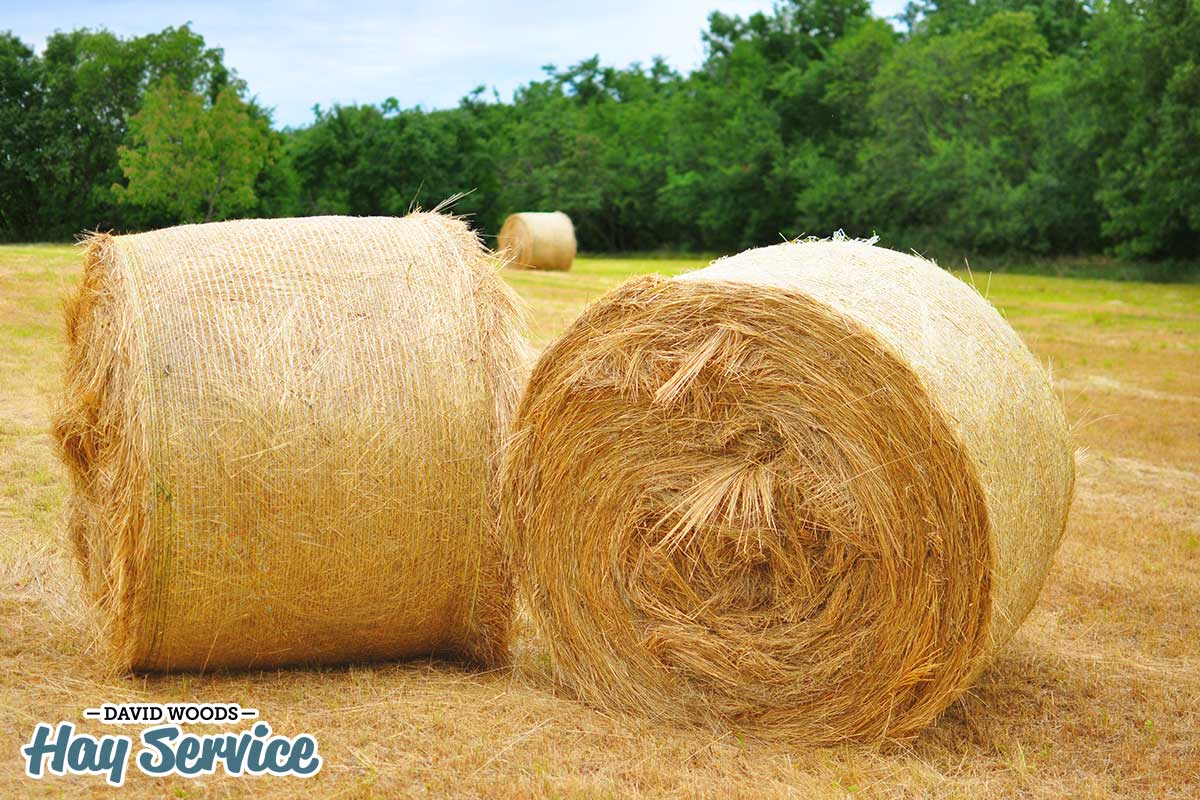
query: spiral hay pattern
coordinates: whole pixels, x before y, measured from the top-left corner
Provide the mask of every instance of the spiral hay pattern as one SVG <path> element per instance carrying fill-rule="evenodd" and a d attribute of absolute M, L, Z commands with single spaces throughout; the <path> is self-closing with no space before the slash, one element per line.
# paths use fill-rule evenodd
<path fill-rule="evenodd" d="M 83 575 L 118 664 L 141 671 L 348 661 L 439 653 L 494 664 L 507 658 L 512 596 L 511 580 L 500 556 L 494 485 L 499 446 L 519 391 L 524 349 L 515 303 L 477 239 L 460 219 L 420 212 L 406 218 L 258 220 L 195 225 L 130 236 L 96 235 L 88 241 L 81 287 L 65 306 L 69 342 L 64 395 L 53 429 L 75 486 L 69 530 Z"/>
<path fill-rule="evenodd" d="M 1036 599 L 1064 527 L 1074 478 L 1068 426 L 1047 376 L 1004 320 L 976 291 L 926 261 L 859 242 L 830 241 L 781 244 L 740 254 L 674 280 L 648 277 L 631 280 L 596 303 L 539 359 L 519 409 L 505 465 L 503 510 L 522 590 L 563 682 L 586 701 L 679 722 L 706 723 L 812 743 L 909 738 L 934 721 L 1021 623 Z"/>

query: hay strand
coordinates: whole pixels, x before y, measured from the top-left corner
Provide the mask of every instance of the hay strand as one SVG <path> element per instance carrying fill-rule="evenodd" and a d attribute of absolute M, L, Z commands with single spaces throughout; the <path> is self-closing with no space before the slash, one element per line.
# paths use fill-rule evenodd
<path fill-rule="evenodd" d="M 1002 317 L 970 287 L 922 259 L 855 241 L 787 243 L 746 252 L 670 281 L 653 276 L 631 280 L 594 304 L 537 362 L 517 415 L 505 465 L 503 510 L 522 591 L 562 681 L 587 702 L 680 722 L 712 724 L 809 743 L 910 738 L 936 719 L 1012 634 L 1036 599 L 1064 527 L 1073 483 L 1073 463 L 1064 413 L 1044 372 Z"/>
<path fill-rule="evenodd" d="M 480 243 L 460 219 L 419 212 L 406 218 L 254 220 L 186 226 L 131 236 L 96 235 L 87 242 L 81 287 L 65 306 L 68 348 L 64 397 L 53 428 L 74 487 L 69 527 L 87 591 L 95 601 L 118 665 L 140 671 L 351 661 L 439 653 L 494 665 L 507 659 L 512 583 L 500 557 L 494 486 L 499 443 L 518 394 L 524 350 L 514 297 L 500 280 Z"/>

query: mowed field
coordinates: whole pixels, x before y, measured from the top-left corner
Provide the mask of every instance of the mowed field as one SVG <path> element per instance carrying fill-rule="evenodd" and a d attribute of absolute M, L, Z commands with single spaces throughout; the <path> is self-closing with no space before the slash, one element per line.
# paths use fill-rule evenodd
<path fill-rule="evenodd" d="M 80 253 L 68 246 L 0 246 L 0 797 L 110 795 L 100 779 L 50 777 L 36 784 L 24 777 L 20 749 L 37 722 L 80 721 L 81 709 L 104 702 L 232 701 L 256 707 L 280 734 L 315 733 L 326 765 L 313 780 L 212 778 L 152 781 L 132 770 L 122 797 L 392 797 L 396 796 L 739 797 L 1200 797 L 1200 288 L 1004 275 L 969 277 L 1008 317 L 1041 361 L 1051 366 L 1083 453 L 1069 528 L 1041 599 L 1022 629 L 973 691 L 914 743 L 808 751 L 748 740 L 718 731 L 669 728 L 650 721 L 610 716 L 577 704 L 553 685 L 544 649 L 524 624 L 513 669 L 484 673 L 428 662 L 194 676 L 132 677 L 106 673 L 84 611 L 62 530 L 68 485 L 47 433 L 49 407 L 59 388 L 63 339 L 59 299 L 77 277 Z M 529 304 L 532 340 L 539 349 L 565 328 L 587 302 L 630 275 L 656 271 L 670 275 L 702 264 L 683 260 L 580 259 L 570 274 L 505 273 Z M 104 725 L 80 724 L 82 730 L 105 734 Z"/>

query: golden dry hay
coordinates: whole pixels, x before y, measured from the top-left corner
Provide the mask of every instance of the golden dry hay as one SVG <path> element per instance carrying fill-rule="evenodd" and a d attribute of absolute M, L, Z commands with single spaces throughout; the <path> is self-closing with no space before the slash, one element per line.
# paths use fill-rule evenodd
<path fill-rule="evenodd" d="M 460 219 L 419 212 L 404 219 L 326 217 L 191 225 L 131 236 L 97 235 L 88 240 L 81 288 L 65 305 L 69 341 L 64 394 L 53 429 L 74 484 L 70 536 L 118 664 L 142 671 L 345 661 L 441 653 L 495 665 L 507 659 L 512 600 L 511 579 L 500 557 L 494 481 L 500 443 L 519 392 L 524 353 L 517 306 L 476 237 Z"/>
<path fill-rule="evenodd" d="M 538 360 L 517 414 L 503 477 L 503 510 L 521 589 L 562 681 L 588 702 L 681 722 L 702 722 L 810 743 L 912 737 L 934 720 L 1013 633 L 1034 603 L 1064 528 L 1075 475 L 1067 422 L 1047 376 L 1007 323 L 977 292 L 927 261 L 860 242 L 822 240 L 755 249 L 670 281 L 654 276 L 632 279 L 591 306 Z"/>
<path fill-rule="evenodd" d="M 498 237 L 498 250 L 511 264 L 527 268 L 549 270 L 570 270 L 576 253 L 576 241 L 573 224 L 568 216 L 561 212 L 522 212 L 510 215 L 505 221 Z"/>

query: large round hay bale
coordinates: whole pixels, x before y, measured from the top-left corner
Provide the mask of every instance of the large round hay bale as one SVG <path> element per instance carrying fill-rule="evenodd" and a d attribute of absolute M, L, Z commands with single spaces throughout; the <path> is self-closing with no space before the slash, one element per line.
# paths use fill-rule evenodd
<path fill-rule="evenodd" d="M 498 237 L 498 250 L 511 264 L 525 268 L 564 271 L 571 268 L 576 252 L 576 241 L 573 224 L 568 216 L 561 212 L 522 212 L 510 215 L 505 221 Z"/>
<path fill-rule="evenodd" d="M 1063 410 L 1044 371 L 1001 316 L 975 290 L 922 259 L 857 242 L 789 243 L 750 251 L 670 281 L 652 276 L 631 280 L 595 303 L 538 361 L 519 409 L 505 466 L 503 512 L 519 564 L 516 575 L 562 680 L 584 699 L 669 720 L 715 722 L 763 735 L 818 743 L 913 736 L 940 714 L 1014 631 L 1033 605 L 1063 531 L 1073 484 L 1073 459 Z"/>
<path fill-rule="evenodd" d="M 444 654 L 494 664 L 506 658 L 511 612 L 511 577 L 502 565 L 494 492 L 500 442 L 519 391 L 523 347 L 518 313 L 485 250 L 462 221 L 421 212 L 403 219 L 327 217 L 192 225 L 130 236 L 96 235 L 88 241 L 81 287 L 65 308 L 68 340 L 65 395 L 53 429 L 74 485 L 69 535 L 119 663 L 140 670 L 248 667 Z"/>

